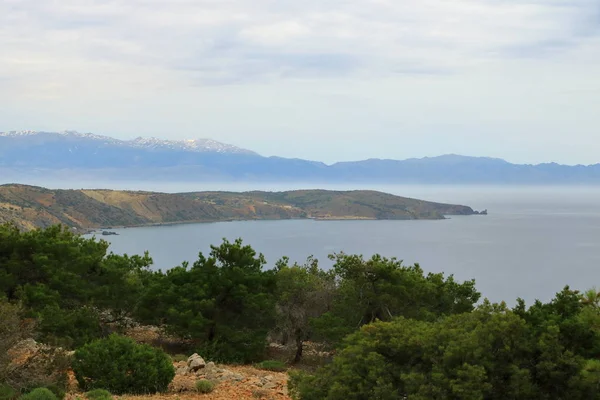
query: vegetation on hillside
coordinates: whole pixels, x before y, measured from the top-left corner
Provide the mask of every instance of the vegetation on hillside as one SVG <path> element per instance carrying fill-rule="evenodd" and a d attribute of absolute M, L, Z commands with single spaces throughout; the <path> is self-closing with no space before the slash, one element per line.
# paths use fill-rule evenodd
<path fill-rule="evenodd" d="M 112 334 L 107 338 L 95 340 L 76 350 L 74 357 L 73 368 L 81 389 L 86 390 L 104 389 L 116 394 L 132 393 L 141 394 L 164 392 L 175 375 L 175 371 L 171 360 L 163 351 L 144 344 L 139 344 L 129 338 Z"/>
<path fill-rule="evenodd" d="M 107 254 L 107 242 L 83 238 L 60 226 L 24 232 L 13 225 L 0 225 L 0 316 L 5 323 L 0 324 L 0 385 L 6 393 L 27 393 L 35 387 L 57 387 L 63 366 L 56 366 L 55 381 L 37 379 L 29 373 L 26 380 L 11 365 L 10 348 L 32 334 L 41 342 L 76 350 L 72 365 L 84 389 L 107 389 L 114 393 L 144 393 L 164 390 L 174 373 L 171 362 L 164 354 L 117 335 L 132 323 L 152 324 L 164 328 L 188 347 L 214 361 L 253 363 L 271 370 L 285 369 L 266 352 L 269 340 L 292 345 L 296 349 L 288 361 L 290 366 L 302 361 L 306 342 L 317 342 L 335 352 L 333 360 L 315 371 L 300 373 L 292 371 L 291 389 L 296 399 L 383 399 L 530 400 L 563 399 L 600 400 L 600 295 L 594 290 L 582 294 L 567 287 L 548 303 L 537 302 L 528 307 L 520 299 L 514 308 L 481 300 L 473 281 L 458 282 L 451 276 L 424 272 L 419 265 L 404 265 L 396 259 L 377 256 L 367 259 L 359 255 L 333 254 L 334 268 L 325 272 L 312 257 L 304 264 L 292 264 L 284 258 L 271 270 L 266 270 L 264 257 L 240 240 L 224 242 L 196 260 L 164 272 L 150 271 L 151 257 Z M 35 330 L 26 329 L 29 320 Z M 131 371 L 145 371 L 139 377 Z"/>
<path fill-rule="evenodd" d="M 0 190 L 0 223 L 11 222 L 23 229 L 43 228 L 58 224 L 79 229 L 85 229 L 114 226 L 131 226 L 191 222 L 235 220 L 308 218 L 325 219 L 439 219 L 446 215 L 469 215 L 474 213 L 471 207 L 427 202 L 371 191 L 352 191 L 348 192 L 309 190 L 274 193 L 268 192 L 249 192 L 243 193 L 221 192 L 206 192 L 171 194 L 163 193 L 102 190 L 53 190 L 23 185 L 1 185 Z"/>

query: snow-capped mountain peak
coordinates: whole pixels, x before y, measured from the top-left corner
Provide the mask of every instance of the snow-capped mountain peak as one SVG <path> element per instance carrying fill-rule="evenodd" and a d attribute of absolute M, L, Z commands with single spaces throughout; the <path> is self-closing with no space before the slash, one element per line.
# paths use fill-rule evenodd
<path fill-rule="evenodd" d="M 198 139 L 176 140 L 166 140 L 153 137 L 147 138 L 139 137 L 128 142 L 129 143 L 136 147 L 140 147 L 160 149 L 172 149 L 199 152 L 229 153 L 242 154 L 257 154 L 249 150 L 243 149 L 233 145 L 227 144 L 210 139 Z"/>
<path fill-rule="evenodd" d="M 240 154 L 257 155 L 256 153 L 233 145 L 227 144 L 210 139 L 169 140 L 152 137 L 148 138 L 138 137 L 132 140 L 121 140 L 105 136 L 97 135 L 89 133 L 80 133 L 76 131 L 70 130 L 59 132 L 46 132 L 26 130 L 27 131 L 18 131 L 0 132 L 0 137 L 20 138 L 37 137 L 41 139 L 45 137 L 63 138 L 70 139 L 87 139 L 116 145 L 157 150 L 175 150 L 205 153 Z"/>

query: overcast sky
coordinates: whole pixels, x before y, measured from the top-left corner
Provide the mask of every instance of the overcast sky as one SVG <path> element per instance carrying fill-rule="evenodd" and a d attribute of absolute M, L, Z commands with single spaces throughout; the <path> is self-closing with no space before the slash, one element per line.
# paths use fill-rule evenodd
<path fill-rule="evenodd" d="M 313 159 L 327 162 L 369 158 L 408 158 L 452 153 L 500 157 L 515 162 L 600 163 L 600 2 L 596 0 L 65 0 L 0 0 L 0 130 L 75 130 L 125 138 L 140 136 L 180 139 L 207 137 L 252 149 L 262 154 Z"/>

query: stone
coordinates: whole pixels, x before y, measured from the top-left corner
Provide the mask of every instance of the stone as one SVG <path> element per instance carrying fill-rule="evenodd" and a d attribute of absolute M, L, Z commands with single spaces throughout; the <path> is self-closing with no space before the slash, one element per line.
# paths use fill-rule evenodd
<path fill-rule="evenodd" d="M 185 392 L 190 392 L 195 390 L 195 380 L 188 377 L 183 376 L 179 375 L 176 375 L 173 380 L 169 385 L 169 391 L 174 393 Z"/>
<path fill-rule="evenodd" d="M 206 367 L 206 363 L 202 357 L 196 353 L 193 354 L 193 355 L 188 358 L 188 360 L 187 364 L 189 372 L 195 372 Z"/>
<path fill-rule="evenodd" d="M 188 369 L 187 366 L 185 367 L 181 367 L 177 368 L 176 373 L 176 375 L 186 375 L 188 373 Z"/>
<path fill-rule="evenodd" d="M 216 366 L 214 362 L 210 362 L 206 364 L 205 368 L 208 369 L 212 370 L 216 369 Z"/>
<path fill-rule="evenodd" d="M 240 374 L 236 374 L 234 373 L 231 378 L 235 381 L 240 382 L 244 380 L 244 376 Z"/>

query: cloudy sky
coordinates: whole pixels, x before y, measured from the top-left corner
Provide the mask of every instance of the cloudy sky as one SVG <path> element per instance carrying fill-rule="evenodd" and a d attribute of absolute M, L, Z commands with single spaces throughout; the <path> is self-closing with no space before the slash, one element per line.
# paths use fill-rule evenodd
<path fill-rule="evenodd" d="M 148 136 L 176 139 L 207 137 L 253 149 L 263 154 L 314 159 L 328 162 L 368 158 L 408 158 L 452 153 L 501 157 L 516 162 L 600 163 L 600 2 L 596 0 L 75 0 L 0 0 L 0 130 L 75 130 L 125 138 Z"/>

